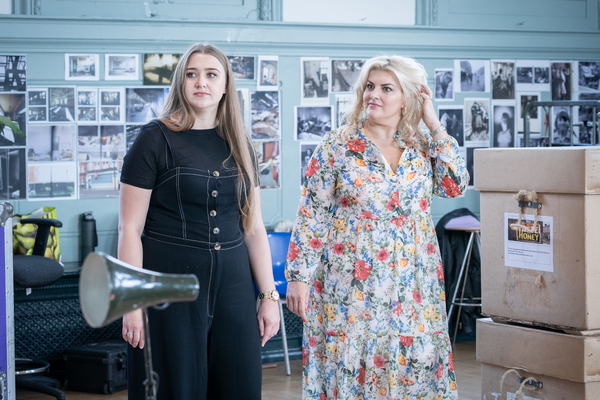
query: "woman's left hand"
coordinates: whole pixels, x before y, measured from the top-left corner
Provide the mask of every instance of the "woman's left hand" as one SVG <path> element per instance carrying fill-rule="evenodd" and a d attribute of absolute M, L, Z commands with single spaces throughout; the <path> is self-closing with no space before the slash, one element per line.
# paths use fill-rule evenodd
<path fill-rule="evenodd" d="M 262 341 L 261 346 L 264 346 L 269 339 L 277 334 L 280 326 L 280 317 L 278 303 L 270 299 L 262 299 L 260 305 L 257 316 L 259 324 L 260 333 L 262 337 Z"/>
<path fill-rule="evenodd" d="M 419 94 L 423 100 L 422 105 L 422 119 L 425 124 L 430 131 L 433 131 L 438 128 L 441 124 L 436 114 L 432 99 L 433 97 L 433 93 L 430 88 L 426 85 L 422 85 Z"/>

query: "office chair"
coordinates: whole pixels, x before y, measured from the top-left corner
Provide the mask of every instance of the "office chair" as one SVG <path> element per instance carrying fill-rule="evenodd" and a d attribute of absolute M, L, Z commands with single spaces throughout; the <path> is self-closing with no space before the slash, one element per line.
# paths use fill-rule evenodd
<path fill-rule="evenodd" d="M 50 285 L 62 277 L 64 270 L 61 264 L 54 260 L 44 257 L 51 226 L 59 229 L 63 225 L 59 220 L 40 218 L 21 219 L 20 224 L 36 224 L 38 227 L 33 248 L 32 255 L 17 255 L 13 257 L 13 272 L 15 285 L 28 289 Z M 54 397 L 59 400 L 65 400 L 65 394 L 59 390 L 60 382 L 56 379 L 40 375 L 39 374 L 48 370 L 50 364 L 44 360 L 16 359 L 15 364 L 16 386 L 23 389 L 44 393 Z"/>

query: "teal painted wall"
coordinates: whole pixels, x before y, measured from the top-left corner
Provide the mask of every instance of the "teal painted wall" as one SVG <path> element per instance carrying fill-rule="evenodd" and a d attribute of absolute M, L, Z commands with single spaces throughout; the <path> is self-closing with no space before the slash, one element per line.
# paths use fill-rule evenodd
<path fill-rule="evenodd" d="M 300 105 L 300 57 L 315 56 L 340 57 L 370 57 L 381 54 L 400 54 L 414 57 L 424 65 L 430 77 L 429 84 L 433 87 L 434 68 L 453 68 L 453 59 L 535 59 L 600 60 L 600 32 L 598 28 L 598 0 L 527 0 L 502 2 L 502 11 L 494 1 L 456 0 L 417 0 L 417 21 L 427 26 L 394 27 L 384 26 L 294 23 L 258 20 L 276 18 L 282 3 L 276 1 L 204 0 L 205 7 L 196 7 L 198 2 L 188 1 L 176 5 L 158 1 L 149 3 L 159 15 L 150 18 L 138 11 L 139 2 L 111 2 L 59 0 L 15 0 L 15 12 L 31 15 L 0 15 L 0 54 L 27 54 L 27 85 L 72 85 L 72 81 L 64 82 L 64 53 L 100 53 L 100 81 L 75 83 L 84 86 L 138 86 L 142 81 L 104 82 L 104 53 L 142 53 L 183 52 L 191 43 L 202 41 L 213 43 L 230 55 L 278 55 L 281 98 L 282 154 L 281 189 L 262 190 L 262 210 L 266 227 L 272 227 L 281 219 L 294 219 L 300 192 L 298 181 L 300 158 L 300 142 L 293 141 L 294 106 Z M 14 201 L 15 213 L 27 213 L 44 205 L 55 206 L 64 225 L 60 232 L 64 261 L 75 267 L 78 259 L 79 214 L 92 210 L 98 222 L 99 250 L 116 254 L 118 207 L 118 199 L 66 201 Z M 431 208 L 435 220 L 457 207 L 466 207 L 479 215 L 479 193 L 470 189 L 462 198 L 447 200 L 435 199 Z M 465 94 L 457 92 L 454 102 L 443 103 L 462 105 Z M 255 88 L 255 83 L 239 82 L 238 87 Z M 173 19 L 178 15 L 186 15 L 186 19 Z"/>

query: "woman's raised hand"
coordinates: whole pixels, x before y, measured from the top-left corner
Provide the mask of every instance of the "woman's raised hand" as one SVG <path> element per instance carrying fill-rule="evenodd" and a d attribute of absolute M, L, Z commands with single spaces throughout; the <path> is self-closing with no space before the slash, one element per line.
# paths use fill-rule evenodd
<path fill-rule="evenodd" d="M 433 131 L 438 128 L 441 124 L 436 114 L 432 99 L 433 97 L 433 93 L 430 88 L 426 85 L 422 85 L 420 90 L 419 95 L 422 99 L 422 114 L 421 118 L 430 131 Z"/>

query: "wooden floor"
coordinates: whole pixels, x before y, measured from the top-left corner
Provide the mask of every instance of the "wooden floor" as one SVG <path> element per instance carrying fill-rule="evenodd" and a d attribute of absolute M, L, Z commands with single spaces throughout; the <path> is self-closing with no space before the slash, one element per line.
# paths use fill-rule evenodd
<path fill-rule="evenodd" d="M 301 360 L 292 360 L 291 365 L 292 376 L 285 375 L 285 362 L 278 362 L 276 368 L 263 368 L 262 400 L 301 400 L 301 383 L 302 365 Z M 457 378 L 459 396 L 460 400 L 474 400 L 481 399 L 481 379 L 480 364 L 475 358 L 475 342 L 457 343 L 454 349 L 455 370 Z M 110 396 L 75 392 L 66 392 L 66 400 L 127 400 L 127 393 L 125 390 Z M 17 400 L 49 400 L 53 398 L 46 395 L 25 391 L 17 391 Z"/>

